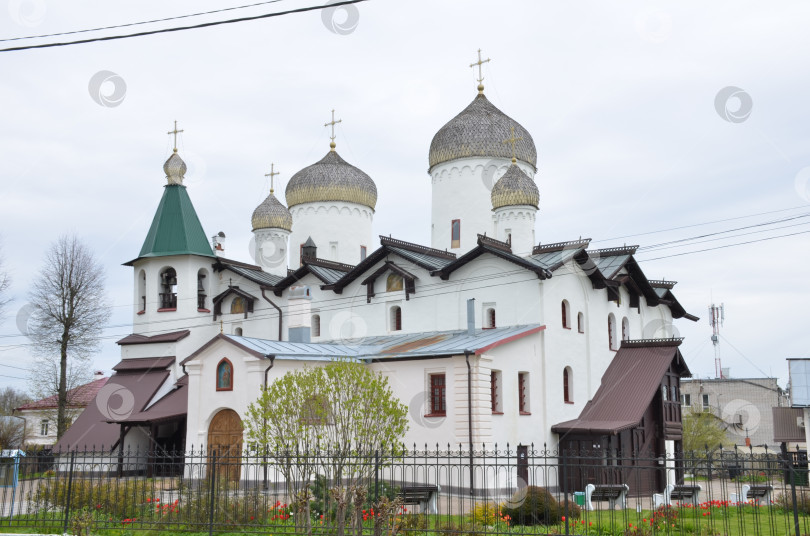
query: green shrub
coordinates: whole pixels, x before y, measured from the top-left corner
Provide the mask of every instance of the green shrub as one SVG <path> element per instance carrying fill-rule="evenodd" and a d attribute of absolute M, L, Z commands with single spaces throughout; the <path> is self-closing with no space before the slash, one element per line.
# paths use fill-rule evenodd
<path fill-rule="evenodd" d="M 138 515 L 141 505 L 154 495 L 153 483 L 147 480 L 139 479 L 88 479 L 73 479 L 70 488 L 70 510 L 75 510 L 87 509 L 92 511 L 101 510 L 116 517 L 130 518 Z M 58 480 L 48 480 L 42 481 L 32 499 L 38 507 L 46 511 L 57 509 L 65 509 L 68 505 L 68 479 L 64 478 Z"/>
<path fill-rule="evenodd" d="M 498 505 L 492 502 L 483 502 L 476 504 L 470 514 L 470 517 L 473 523 L 477 525 L 489 526 L 493 526 L 498 519 L 499 509 Z"/>
<path fill-rule="evenodd" d="M 564 506 L 559 503 L 546 488 L 530 486 L 519 491 L 509 500 L 505 503 L 501 510 L 503 516 L 509 516 L 511 525 L 550 525 L 560 523 L 564 514 Z M 581 513 L 580 508 L 569 500 L 568 510 L 570 518 L 578 518 Z"/>
<path fill-rule="evenodd" d="M 792 494 L 789 492 L 787 493 L 779 493 L 774 502 L 776 506 L 781 509 L 788 512 L 792 512 L 793 506 Z M 799 513 L 807 515 L 810 514 L 810 494 L 800 492 L 797 488 L 797 509 Z"/>

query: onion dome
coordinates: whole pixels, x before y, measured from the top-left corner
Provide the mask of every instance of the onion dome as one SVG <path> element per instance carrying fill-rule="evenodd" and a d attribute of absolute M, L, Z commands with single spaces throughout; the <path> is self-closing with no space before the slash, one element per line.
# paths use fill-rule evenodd
<path fill-rule="evenodd" d="M 377 191 L 375 183 L 367 174 L 343 160 L 333 148 L 319 161 L 301 170 L 294 175 L 287 185 L 285 195 L 289 208 L 302 203 L 340 201 L 356 203 L 374 209 L 377 201 Z"/>
<path fill-rule="evenodd" d="M 267 197 L 253 212 L 251 220 L 254 231 L 261 229 L 278 228 L 291 231 L 293 222 L 291 214 L 287 208 L 276 198 L 272 189 Z"/>
<path fill-rule="evenodd" d="M 510 127 L 514 127 L 514 136 L 520 139 L 515 142 L 515 157 L 536 167 L 537 151 L 531 136 L 528 131 L 492 104 L 481 90 L 474 100 L 460 113 L 441 128 L 432 139 L 429 155 L 429 165 L 431 169 L 436 165 L 456 159 L 472 157 L 505 158 L 513 158 L 512 147 L 503 141 L 512 136 Z"/>
<path fill-rule="evenodd" d="M 179 156 L 176 147 L 173 153 L 162 166 L 169 184 L 182 185 L 182 182 L 187 169 L 185 162 Z"/>
<path fill-rule="evenodd" d="M 492 189 L 491 194 L 491 199 L 493 210 L 507 206 L 528 205 L 538 208 L 539 202 L 539 190 L 535 182 L 518 167 L 513 160 L 513 164 L 509 168 L 505 174 L 498 180 Z"/>

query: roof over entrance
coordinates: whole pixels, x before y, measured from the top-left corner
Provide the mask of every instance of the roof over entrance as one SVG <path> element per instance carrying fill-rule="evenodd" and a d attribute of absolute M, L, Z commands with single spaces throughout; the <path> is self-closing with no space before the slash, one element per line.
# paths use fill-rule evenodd
<path fill-rule="evenodd" d="M 691 375 L 681 354 L 678 349 L 682 339 L 650 339 L 652 340 L 624 341 L 602 378 L 601 384 L 592 400 L 588 402 L 577 419 L 564 422 L 552 426 L 552 432 L 560 434 L 576 433 L 612 435 L 638 425 L 653 398 L 658 393 L 663 376 L 672 364 L 681 377 Z"/>

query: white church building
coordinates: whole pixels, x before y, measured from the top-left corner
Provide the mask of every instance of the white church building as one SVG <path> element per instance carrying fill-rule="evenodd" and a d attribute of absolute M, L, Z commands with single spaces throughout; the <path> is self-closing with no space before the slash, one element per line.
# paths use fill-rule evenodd
<path fill-rule="evenodd" d="M 210 241 L 183 182 L 186 166 L 176 149 L 163 167 L 168 182 L 141 250 L 127 265 L 133 272 L 133 333 L 120 341 L 122 357 L 105 389 L 60 440 L 58 448 L 144 449 L 241 446 L 241 421 L 263 386 L 291 370 L 349 356 L 386 375 L 396 395 L 410 408 L 406 445 L 550 445 L 594 437 L 629 450 L 625 432 L 643 427 L 645 411 L 663 425 L 651 428 L 644 444 L 659 452 L 676 452 L 680 438 L 679 378 L 688 374 L 673 334 L 672 319 L 697 319 L 685 311 L 671 292 L 675 282 L 648 279 L 634 259 L 635 246 L 591 250 L 587 239 L 545 244 L 534 234 L 539 207 L 537 151 L 530 133 L 487 100 L 482 84 L 471 103 L 436 132 L 429 149 L 429 176 L 433 188 L 429 246 L 373 235 L 373 220 L 378 193 L 374 179 L 338 155 L 334 135 L 324 158 L 294 174 L 285 188 L 286 207 L 272 191 L 240 225 L 253 225 L 256 265 L 230 260 L 219 251 L 219 236 Z M 649 372 L 629 386 L 621 385 L 620 367 Z M 620 393 L 626 404 L 618 404 L 609 391 Z"/>

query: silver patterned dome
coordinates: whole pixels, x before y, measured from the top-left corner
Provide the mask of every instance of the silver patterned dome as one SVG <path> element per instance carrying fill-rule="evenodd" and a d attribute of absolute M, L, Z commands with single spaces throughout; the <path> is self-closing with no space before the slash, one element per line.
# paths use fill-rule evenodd
<path fill-rule="evenodd" d="M 491 103 L 481 91 L 465 109 L 441 128 L 432 139 L 429 155 L 430 169 L 439 164 L 460 158 L 471 157 L 500 157 L 509 159 L 513 156 L 511 144 L 503 142 L 512 136 L 511 128 L 514 127 L 514 136 L 521 139 L 515 142 L 515 157 L 536 167 L 537 153 L 535 145 L 529 132 Z"/>
<path fill-rule="evenodd" d="M 513 164 L 509 167 L 507 171 L 496 183 L 492 189 L 491 194 L 491 199 L 493 210 L 506 206 L 529 205 L 538 208 L 539 202 L 539 190 L 535 182 L 516 165 L 513 160 Z"/>
<path fill-rule="evenodd" d="M 270 193 L 264 201 L 254 210 L 251 220 L 254 232 L 259 229 L 278 228 L 291 231 L 293 220 L 290 212 L 275 196 L 272 189 Z"/>
<path fill-rule="evenodd" d="M 374 181 L 364 172 L 349 164 L 338 155 L 336 151 L 332 150 L 319 161 L 301 170 L 294 175 L 287 185 L 285 193 L 287 203 L 290 208 L 299 204 L 313 202 L 341 201 L 356 203 L 374 209 L 377 201 L 377 190 Z"/>
<path fill-rule="evenodd" d="M 181 185 L 187 169 L 185 162 L 179 157 L 176 148 L 173 153 L 162 166 L 169 184 L 177 184 Z"/>

